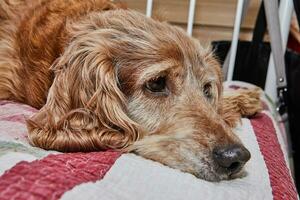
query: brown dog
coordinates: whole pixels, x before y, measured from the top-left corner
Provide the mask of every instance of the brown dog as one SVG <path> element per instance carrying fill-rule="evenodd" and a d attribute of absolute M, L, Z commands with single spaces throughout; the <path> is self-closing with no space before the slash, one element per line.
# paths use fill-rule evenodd
<path fill-rule="evenodd" d="M 186 35 L 184 31 L 171 25 L 150 19 L 136 12 L 123 10 L 105 11 L 115 9 L 120 6 L 106 0 L 39 0 L 3 0 L 0 4 L 0 98 L 26 103 L 41 110 L 27 121 L 30 142 L 34 145 L 42 148 L 63 151 L 89 151 L 115 149 L 134 152 L 142 156 L 211 181 L 226 179 L 239 172 L 250 157 L 250 153 L 243 146 L 232 130 L 242 115 L 251 115 L 260 110 L 259 95 L 256 91 L 245 92 L 229 97 L 222 97 L 222 77 L 219 65 L 209 49 L 204 49 L 197 40 Z"/>

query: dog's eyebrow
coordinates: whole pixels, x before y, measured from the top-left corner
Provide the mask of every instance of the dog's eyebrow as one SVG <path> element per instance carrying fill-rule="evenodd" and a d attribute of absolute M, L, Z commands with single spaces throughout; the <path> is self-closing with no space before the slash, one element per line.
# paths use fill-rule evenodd
<path fill-rule="evenodd" d="M 157 63 L 148 67 L 142 72 L 141 73 L 138 80 L 139 83 L 142 83 L 147 80 L 152 79 L 152 78 L 162 74 L 172 68 L 173 69 L 178 67 L 178 65 L 172 65 L 170 62 L 166 61 L 162 61 L 164 62 Z"/>

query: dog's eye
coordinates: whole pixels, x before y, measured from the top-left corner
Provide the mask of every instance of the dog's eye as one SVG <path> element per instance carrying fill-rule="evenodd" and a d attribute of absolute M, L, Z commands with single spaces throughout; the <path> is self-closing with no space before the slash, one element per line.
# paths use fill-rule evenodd
<path fill-rule="evenodd" d="M 205 84 L 203 88 L 203 92 L 204 96 L 208 99 L 211 99 L 212 97 L 212 85 L 210 83 L 206 83 L 208 84 Z"/>
<path fill-rule="evenodd" d="M 151 81 L 146 82 L 145 87 L 147 90 L 153 93 L 161 95 L 167 95 L 166 78 L 167 77 L 158 77 L 158 78 L 150 80 Z"/>

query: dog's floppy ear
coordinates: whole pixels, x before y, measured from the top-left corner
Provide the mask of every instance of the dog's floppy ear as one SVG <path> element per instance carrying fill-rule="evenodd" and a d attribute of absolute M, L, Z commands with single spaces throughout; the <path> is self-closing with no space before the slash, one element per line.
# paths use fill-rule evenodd
<path fill-rule="evenodd" d="M 109 149 L 123 149 L 138 139 L 139 136 L 137 124 L 128 117 L 126 113 L 126 99 L 119 88 L 116 69 L 112 64 L 112 54 L 109 42 L 98 38 L 96 40 L 92 34 L 82 39 L 78 39 L 70 43 L 63 54 L 54 64 L 52 68 L 55 73 L 55 78 L 53 84 L 50 88 L 46 104 L 40 111 L 27 121 L 27 125 L 29 132 L 29 139 L 35 145 L 42 148 L 63 151 L 85 151 Z"/>

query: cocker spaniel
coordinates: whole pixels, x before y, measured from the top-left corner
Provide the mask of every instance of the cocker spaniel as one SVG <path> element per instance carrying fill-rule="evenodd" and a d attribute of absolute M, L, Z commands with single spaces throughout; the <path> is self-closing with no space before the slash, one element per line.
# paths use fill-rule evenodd
<path fill-rule="evenodd" d="M 241 171 L 244 165 L 251 155 L 231 129 L 239 122 L 241 116 L 253 115 L 261 109 L 258 91 L 242 91 L 232 96 L 222 96 L 222 77 L 220 67 L 211 50 L 200 45 L 199 41 L 189 36 L 181 29 L 166 23 L 147 18 L 142 14 L 131 10 L 121 9 L 122 5 L 106 0 L 1 0 L 0 5 L 0 98 L 25 103 L 39 109 L 39 112 L 27 120 L 30 143 L 38 147 L 66 152 L 83 151 L 95 151 L 111 149 L 134 153 L 210 181 L 217 181 L 230 178 Z"/>

